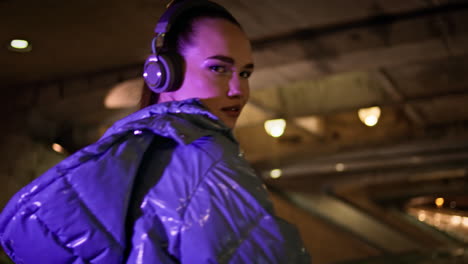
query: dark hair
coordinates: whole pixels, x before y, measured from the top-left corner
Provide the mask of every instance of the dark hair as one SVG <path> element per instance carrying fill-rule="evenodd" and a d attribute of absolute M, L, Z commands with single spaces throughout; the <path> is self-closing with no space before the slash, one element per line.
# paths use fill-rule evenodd
<path fill-rule="evenodd" d="M 229 12 L 210 7 L 203 6 L 193 8 L 181 14 L 175 23 L 171 27 L 170 31 L 166 34 L 164 48 L 163 52 L 174 52 L 182 55 L 185 48 L 193 43 L 194 24 L 199 20 L 205 18 L 217 18 L 227 20 L 242 29 L 240 24 Z M 144 108 L 157 102 L 159 98 L 159 94 L 154 93 L 145 83 L 140 101 L 140 109 Z"/>

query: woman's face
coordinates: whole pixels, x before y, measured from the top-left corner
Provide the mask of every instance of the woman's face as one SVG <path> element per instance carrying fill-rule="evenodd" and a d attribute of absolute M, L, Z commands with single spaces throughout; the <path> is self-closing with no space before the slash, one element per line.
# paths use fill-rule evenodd
<path fill-rule="evenodd" d="M 184 81 L 180 89 L 174 92 L 161 94 L 161 101 L 184 100 L 190 98 L 199 98 L 206 107 L 229 127 L 233 128 L 249 96 L 249 86 L 248 79 L 253 71 L 252 53 L 250 43 L 245 34 L 240 28 L 225 19 L 205 18 L 194 23 L 193 44 L 186 47 L 182 54 L 185 60 L 185 72 Z"/>

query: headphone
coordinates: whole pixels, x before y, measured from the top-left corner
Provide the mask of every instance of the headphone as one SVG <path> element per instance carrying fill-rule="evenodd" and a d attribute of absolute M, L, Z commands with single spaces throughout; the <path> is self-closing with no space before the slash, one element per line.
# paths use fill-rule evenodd
<path fill-rule="evenodd" d="M 176 52 L 168 52 L 165 46 L 166 44 L 165 37 L 170 31 L 171 27 L 177 19 L 183 15 L 187 11 L 193 8 L 205 7 L 215 9 L 226 12 L 228 12 L 225 8 L 213 2 L 206 0 L 175 0 L 170 3 L 167 10 L 163 14 L 156 25 L 155 32 L 155 36 L 152 41 L 151 46 L 152 54 L 145 60 L 143 75 L 145 81 L 147 85 L 153 92 L 158 93 L 169 92 L 176 91 L 181 85 L 184 77 L 183 66 L 184 62 L 182 56 Z"/>

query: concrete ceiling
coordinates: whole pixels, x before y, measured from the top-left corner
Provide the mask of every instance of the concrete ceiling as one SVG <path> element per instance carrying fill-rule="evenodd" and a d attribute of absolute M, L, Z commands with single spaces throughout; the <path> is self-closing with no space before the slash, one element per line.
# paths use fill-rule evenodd
<path fill-rule="evenodd" d="M 233 12 L 243 25 L 253 44 L 257 68 L 251 82 L 252 100 L 242 117 L 237 133 L 242 140 L 244 132 L 261 126 L 266 118 L 285 117 L 305 135 L 299 136 L 306 142 L 307 134 L 313 134 L 303 121 L 301 126 L 297 118 L 318 118 L 322 126 L 321 135 L 308 135 L 314 139 L 345 133 L 348 128 L 331 129 L 335 123 L 342 127 L 344 121 L 351 131 L 363 129 L 353 113 L 361 107 L 378 105 L 387 109 L 383 116 L 401 123 L 407 132 L 396 133 L 398 138 L 407 137 L 417 129 L 421 130 L 434 125 L 450 126 L 468 120 L 467 100 L 468 68 L 468 1 L 432 1 L 428 0 L 396 1 L 363 0 L 350 2 L 341 0 L 325 1 L 287 1 L 259 0 L 254 4 L 246 0 L 225 0 L 220 2 Z M 133 98 L 126 109 L 107 109 L 102 105 L 106 95 L 116 84 L 125 80 L 139 77 L 142 62 L 147 55 L 153 27 L 166 2 L 154 0 L 122 1 L 22 1 L 2 0 L 0 4 L 0 41 L 3 47 L 0 51 L 0 77 L 4 93 L 9 100 L 3 104 L 7 109 L 26 111 L 37 110 L 35 114 L 54 123 L 65 123 L 76 128 L 104 126 L 132 110 L 138 96 L 138 88 L 133 88 Z M 30 53 L 15 53 L 6 48 L 10 39 L 19 37 L 30 40 L 33 48 Z M 254 161 L 268 159 L 263 148 L 255 148 L 259 151 L 250 151 Z M 126 89 L 141 85 L 141 81 L 136 81 Z M 272 141 L 268 139 L 255 139 L 256 142 Z M 392 130 L 386 130 L 387 136 L 392 137 Z"/>
<path fill-rule="evenodd" d="M 282 156 L 301 155 L 305 152 L 332 153 L 346 147 L 377 146 L 429 134 L 432 127 L 453 132 L 454 126 L 463 132 L 468 113 L 465 107 L 468 101 L 468 1 L 438 1 L 422 0 L 402 1 L 364 0 L 350 2 L 341 0 L 315 1 L 292 0 L 287 2 L 268 0 L 252 2 L 245 0 L 225 0 L 219 2 L 231 10 L 243 25 L 253 44 L 257 68 L 251 82 L 252 92 L 251 101 L 241 117 L 236 133 L 246 150 L 247 156 L 252 162 L 262 162 L 281 159 Z M 63 133 L 61 127 L 68 127 L 65 131 L 76 131 L 72 145 L 79 147 L 92 141 L 112 122 L 135 109 L 142 82 L 140 77 L 141 65 L 147 54 L 153 28 L 167 1 L 147 0 L 129 1 L 22 1 L 2 0 L 0 4 L 0 42 L 4 48 L 0 49 L 1 87 L 7 99 L 2 106 L 9 111 L 26 113 L 28 120 L 41 120 L 49 125 L 32 125 L 33 133 L 46 134 Z M 367 128 L 358 121 L 356 112 L 359 108 L 380 105 L 383 109 L 381 122 L 375 128 Z M 280 117 L 287 118 L 288 126 L 285 137 L 276 141 L 263 133 L 263 120 Z M 118 84 L 129 79 L 118 88 L 125 93 L 124 107 L 110 109 L 103 106 L 107 95 Z M 33 48 L 29 53 L 12 52 L 6 48 L 9 40 L 20 37 L 30 40 Z M 41 131 L 54 127 L 54 132 Z M 275 152 L 268 151 L 277 144 Z"/>
<path fill-rule="evenodd" d="M 385 199 L 400 198 L 397 188 L 387 187 L 403 185 L 415 177 L 423 178 L 437 188 L 433 175 L 443 175 L 436 179 L 466 179 L 466 153 L 468 138 L 468 1 L 458 0 L 316 0 L 312 1 L 296 0 L 218 0 L 237 17 L 252 40 L 257 68 L 251 80 L 251 99 L 240 119 L 235 133 L 250 160 L 259 172 L 267 177 L 272 168 L 283 168 L 283 179 L 267 181 L 271 186 L 287 191 L 304 193 L 332 189 L 337 192 L 356 193 L 376 185 L 386 194 Z M 111 123 L 136 109 L 142 83 L 141 66 L 148 53 L 153 28 L 167 1 L 157 0 L 114 1 L 0 0 L 0 84 L 4 140 L 19 131 L 26 132 L 39 142 L 49 143 L 58 139 L 71 151 L 95 141 Z M 382 115 L 376 127 L 367 127 L 358 120 L 357 109 L 376 105 L 381 107 Z M 275 139 L 264 133 L 263 122 L 272 118 L 286 118 L 288 125 L 283 137 Z M 31 40 L 32 52 L 16 53 L 5 48 L 13 37 Z M 113 92 L 118 103 L 114 107 L 104 106 Z M 407 199 L 419 185 L 404 193 Z M 447 189 L 441 188 L 432 192 L 444 193 Z"/>

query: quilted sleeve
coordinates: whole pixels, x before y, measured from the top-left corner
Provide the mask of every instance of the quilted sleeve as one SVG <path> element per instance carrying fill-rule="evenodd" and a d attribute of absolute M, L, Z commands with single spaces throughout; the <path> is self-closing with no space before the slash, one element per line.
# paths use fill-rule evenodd
<path fill-rule="evenodd" d="M 8 255 L 17 263 L 104 263 L 121 263 L 125 244 L 123 227 L 125 219 L 129 191 L 141 157 L 154 136 L 148 135 L 134 136 L 130 134 L 116 141 L 112 139 L 106 144 L 98 143 L 90 146 L 68 158 L 21 190 L 12 198 L 0 216 L 0 240 Z"/>
<path fill-rule="evenodd" d="M 217 163 L 205 176 L 193 196 L 184 214 L 184 230 L 181 234 L 181 263 L 275 263 L 280 264 L 291 263 L 310 263 L 309 257 L 302 244 L 300 236 L 294 227 L 275 216 L 266 192 L 260 181 L 248 167 L 231 164 L 222 161 Z"/>

